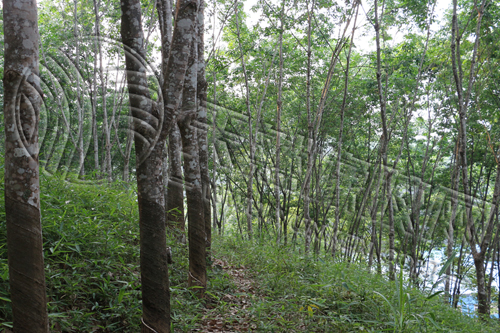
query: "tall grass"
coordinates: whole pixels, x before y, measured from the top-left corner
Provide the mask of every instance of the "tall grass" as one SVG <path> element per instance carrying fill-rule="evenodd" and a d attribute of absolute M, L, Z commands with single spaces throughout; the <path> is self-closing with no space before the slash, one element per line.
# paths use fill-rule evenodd
<path fill-rule="evenodd" d="M 498 332 L 497 322 L 483 323 L 461 314 L 445 305 L 437 296 L 431 299 L 415 290 L 406 288 L 402 274 L 396 282 L 390 282 L 382 277 L 372 274 L 365 267 L 335 262 L 328 256 L 305 255 L 298 249 L 276 245 L 273 241 L 263 238 L 253 242 L 245 241 L 233 234 L 222 238 L 214 235 L 213 252 L 216 257 L 225 257 L 234 265 L 242 265 L 250 269 L 246 272 L 258 283 L 258 289 L 246 295 L 251 303 L 237 311 L 226 311 L 231 307 L 225 299 L 242 296 L 236 284 L 217 264 L 209 271 L 208 299 L 199 300 L 187 286 L 187 247 L 176 242 L 175 237 L 168 237 L 168 246 L 172 247 L 174 264 L 170 265 L 172 320 L 175 332 L 190 332 L 202 325 L 202 317 L 224 313 L 228 321 L 246 319 L 251 330 L 260 332 Z M 138 332 L 141 313 L 140 286 L 138 212 L 134 187 L 123 183 L 89 185 L 70 183 L 55 175 L 41 177 L 42 218 L 48 301 L 51 332 Z M 5 225 L 4 192 L 0 190 L 0 328 L 12 327 L 12 316 L 9 294 Z M 0 168 L 0 184 L 3 184 L 3 174 Z"/>
<path fill-rule="evenodd" d="M 41 176 L 42 220 L 50 328 L 51 332 L 138 332 L 142 308 L 140 288 L 138 211 L 134 187 L 124 183 L 87 185 L 68 182 L 56 176 Z M 187 287 L 187 247 L 176 242 L 174 237 L 167 237 L 173 252 L 174 263 L 170 268 L 173 325 L 176 331 L 187 331 L 199 324 L 204 302 L 197 299 Z M 4 198 L 3 188 L 0 196 L 0 328 L 12 327 L 12 313 L 9 293 Z M 221 271 L 210 272 L 214 294 L 229 283 Z M 0 173 L 0 180 L 3 187 L 3 173 Z"/>
<path fill-rule="evenodd" d="M 274 241 L 262 240 L 254 242 L 238 240 L 234 237 L 216 238 L 214 250 L 221 256 L 250 268 L 255 274 L 254 279 L 259 282 L 261 294 L 247 311 L 253 315 L 253 323 L 256 331 L 265 332 L 419 332 L 498 332 L 500 328 L 497 321 L 482 322 L 462 314 L 446 305 L 439 295 L 429 297 L 416 290 L 407 288 L 403 275 L 399 274 L 397 281 L 391 281 L 372 273 L 365 267 L 333 261 L 330 256 L 305 255 L 302 251 L 289 246 L 276 246 Z"/>

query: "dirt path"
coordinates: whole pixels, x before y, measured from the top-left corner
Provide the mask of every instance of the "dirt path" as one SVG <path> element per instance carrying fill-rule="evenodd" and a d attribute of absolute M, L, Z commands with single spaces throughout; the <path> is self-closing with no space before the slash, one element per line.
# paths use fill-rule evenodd
<path fill-rule="evenodd" d="M 225 294 L 219 301 L 215 308 L 211 309 L 206 309 L 202 321 L 202 328 L 191 331 L 194 332 L 211 332 L 215 333 L 244 332 L 252 331 L 255 327 L 251 323 L 251 316 L 247 310 L 250 307 L 252 298 L 259 297 L 256 293 L 256 289 L 255 283 L 250 277 L 250 273 L 247 268 L 241 265 L 237 266 L 230 265 L 227 261 L 219 259 L 215 259 L 213 265 L 222 269 L 231 277 L 233 282 L 236 287 L 236 291 L 232 294 Z"/>

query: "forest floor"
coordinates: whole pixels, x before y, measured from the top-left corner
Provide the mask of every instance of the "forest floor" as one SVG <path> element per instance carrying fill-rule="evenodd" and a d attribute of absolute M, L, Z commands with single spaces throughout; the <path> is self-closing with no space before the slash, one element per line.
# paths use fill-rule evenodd
<path fill-rule="evenodd" d="M 187 283 L 188 261 L 188 246 L 177 243 L 177 237 L 169 234 L 168 245 L 172 247 L 174 262 L 169 268 L 171 295 L 171 317 L 175 333 L 201 332 L 328 333 L 395 332 L 416 333 L 457 332 L 498 333 L 499 329 L 497 320 L 480 321 L 447 306 L 441 296 L 426 290 L 416 290 L 402 277 L 397 283 L 375 273 L 366 266 L 345 263 L 325 253 L 304 254 L 301 244 L 276 245 L 275 239 L 263 237 L 250 241 L 235 233 L 229 233 L 224 236 L 214 235 L 211 248 L 214 260 L 208 269 L 208 283 L 205 298 L 200 300 Z M 137 204 L 134 189 L 122 184 L 95 186 L 71 184 L 61 179 L 52 177 L 42 180 L 42 206 L 45 268 L 50 331 L 64 333 L 138 333 L 142 311 L 139 266 L 139 232 Z M 0 332 L 11 333 L 13 322 L 9 288 L 7 249 L 0 245 Z M 6 244 L 5 210 L 0 205 L 0 244 Z M 0 202 L 5 198 L 0 190 Z"/>
<path fill-rule="evenodd" d="M 248 310 L 253 301 L 257 298 L 263 300 L 264 296 L 259 293 L 259 289 L 256 282 L 252 278 L 252 272 L 246 267 L 242 265 L 233 265 L 223 258 L 219 259 L 215 259 L 212 264 L 214 268 L 223 270 L 224 273 L 227 274 L 234 285 L 235 293 L 226 293 L 214 304 L 208 304 L 202 319 L 202 329 L 196 329 L 191 332 L 209 332 L 214 333 L 245 332 L 250 331 L 256 328 L 254 324 L 251 325 L 252 315 Z"/>

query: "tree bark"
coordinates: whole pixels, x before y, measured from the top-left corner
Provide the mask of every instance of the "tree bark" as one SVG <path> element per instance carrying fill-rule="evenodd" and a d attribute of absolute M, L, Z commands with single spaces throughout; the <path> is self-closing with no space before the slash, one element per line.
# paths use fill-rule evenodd
<path fill-rule="evenodd" d="M 275 183 L 274 194 L 276 202 L 275 213 L 276 243 L 280 245 L 281 239 L 281 228 L 280 213 L 281 209 L 280 192 L 280 164 L 281 134 L 281 124 L 282 102 L 282 93 L 283 71 L 283 41 L 284 11 L 284 2 L 283 0 L 280 18 L 279 49 L 279 72 L 277 105 L 276 124 L 277 127 L 276 142 L 275 176 Z"/>
<path fill-rule="evenodd" d="M 456 219 L 456 215 L 458 206 L 458 197 L 459 175 L 459 164 L 457 160 L 457 152 L 455 152 L 455 161 L 453 169 L 451 178 L 452 182 L 451 192 L 451 211 L 449 223 L 448 227 L 447 240 L 447 254 L 448 260 L 453 255 L 454 241 L 454 232 Z M 452 264 L 446 269 L 445 292 L 450 302 L 451 302 L 450 294 L 451 272 Z"/>
<path fill-rule="evenodd" d="M 74 0 L 74 33 L 76 52 L 75 58 L 76 76 L 76 85 L 77 99 L 76 104 L 78 120 L 78 144 L 77 148 L 79 160 L 78 169 L 78 175 L 83 176 L 85 172 L 84 167 L 84 157 L 85 159 L 83 138 L 84 132 L 84 120 L 81 100 L 80 79 L 80 50 L 79 46 L 78 19 L 77 0 Z"/>
<path fill-rule="evenodd" d="M 140 254 L 143 312 L 141 332 L 146 333 L 152 332 L 163 333 L 170 332 L 170 299 L 165 226 L 165 217 L 164 192 L 162 168 L 164 139 L 156 134 L 162 132 L 161 114 L 151 101 L 148 87 L 145 66 L 144 37 L 142 27 L 141 5 L 139 0 L 122 0 L 121 5 L 122 18 L 121 25 L 121 33 L 125 51 L 128 89 L 129 89 L 129 100 L 133 121 L 134 138 L 135 142 L 140 232 Z"/>
<path fill-rule="evenodd" d="M 452 64 L 452 68 L 458 100 L 459 124 L 459 136 L 458 155 L 461 168 L 461 176 L 463 188 L 466 214 L 466 238 L 469 243 L 473 258 L 476 270 L 478 301 L 478 312 L 480 316 L 484 315 L 489 316 L 490 308 L 487 302 L 487 296 L 485 284 L 485 278 L 484 257 L 489 247 L 493 231 L 494 219 L 491 219 L 491 215 L 482 237 L 479 252 L 477 248 L 477 236 L 472 214 L 472 202 L 470 194 L 470 187 L 468 177 L 467 148 L 467 114 L 471 91 L 477 74 L 475 69 L 478 53 L 481 23 L 487 0 L 482 0 L 480 4 L 476 8 L 478 14 L 473 52 L 470 62 L 470 68 L 468 85 L 466 90 L 463 89 L 463 77 L 461 53 L 460 49 L 461 43 L 461 35 L 459 29 L 457 9 L 458 5 L 458 0 L 453 0 L 452 33 L 451 48 Z M 497 181 L 495 185 L 495 193 L 492 204 L 493 206 L 492 211 L 497 210 L 498 197 L 497 188 L 498 180 L 500 176 L 500 171 L 497 175 Z"/>
<path fill-rule="evenodd" d="M 198 133 L 199 129 L 195 126 L 195 122 L 198 115 L 197 100 L 198 52 L 198 44 L 195 36 L 191 51 L 191 55 L 186 73 L 183 95 L 182 106 L 178 121 L 179 127 L 181 134 L 183 150 L 185 183 L 187 201 L 188 217 L 189 264 L 189 268 L 188 285 L 199 287 L 195 290 L 201 298 L 206 288 L 206 243 L 204 205 L 202 189 L 202 183 L 200 163 L 200 150 L 198 146 L 199 138 Z"/>
<path fill-rule="evenodd" d="M 40 84 L 39 71 L 39 46 L 40 40 L 37 21 L 37 1 L 3 1 L 3 16 L 5 41 L 4 86 L 5 161 L 5 201 L 9 274 L 9 278 L 13 315 L 13 326 L 16 333 L 49 333 L 44 267 L 40 206 L 39 165 L 38 130 L 43 95 Z"/>
<path fill-rule="evenodd" d="M 180 131 L 178 126 L 175 122 L 168 136 L 168 168 L 168 177 L 166 177 L 166 194 L 165 198 L 166 220 L 167 226 L 175 233 L 177 238 L 180 242 L 185 243 L 184 197 L 182 166 L 181 154 L 182 152 L 182 143 Z M 171 0 L 159 0 L 157 8 L 160 26 L 162 42 L 162 72 L 164 76 L 167 71 L 167 66 L 172 40 L 172 5 Z M 162 76 L 162 85 L 164 78 Z"/>
<path fill-rule="evenodd" d="M 356 27 L 359 8 L 357 5 L 356 10 L 355 18 L 351 35 L 351 39 L 347 56 L 346 63 L 343 98 L 340 113 L 340 126 L 338 138 L 337 151 L 335 170 L 336 185 L 335 186 L 335 219 L 332 238 L 332 257 L 335 257 L 337 248 L 338 227 L 340 222 L 340 169 L 343 137 L 344 125 L 344 118 L 347 99 L 349 82 L 349 78 L 350 60 Z"/>
<path fill-rule="evenodd" d="M 248 175 L 247 188 L 246 208 L 247 228 L 248 236 L 251 240 L 253 236 L 252 219 L 252 212 L 253 190 L 253 184 L 255 161 L 255 150 L 254 150 L 252 122 L 250 103 L 250 95 L 248 77 L 244 57 L 244 52 L 242 48 L 240 33 L 240 27 L 238 9 L 238 2 L 236 2 L 235 9 L 235 17 L 236 21 L 237 35 L 239 46 L 241 63 L 245 81 L 246 97 L 246 102 L 248 122 L 249 135 L 250 155 L 250 159 Z"/>
<path fill-rule="evenodd" d="M 104 73 L 103 64 L 103 57 L 100 38 L 100 18 L 99 13 L 100 1 L 94 0 L 94 7 L 96 20 L 95 25 L 96 42 L 99 56 L 99 73 L 101 84 L 101 97 L 102 101 L 103 121 L 104 142 L 105 146 L 104 148 L 105 154 L 104 158 L 102 171 L 106 174 L 108 181 L 112 180 L 111 152 L 111 126 L 108 125 L 107 104 L 106 95 L 107 91 L 106 86 L 106 81 Z"/>
<path fill-rule="evenodd" d="M 176 235 L 178 240 L 185 244 L 185 242 L 184 200 L 184 189 L 182 169 L 182 158 L 181 160 L 182 147 L 181 134 L 177 123 L 169 134 L 168 155 L 168 182 L 166 192 L 166 203 L 167 225 Z"/>
<path fill-rule="evenodd" d="M 204 53 L 204 18 L 205 0 L 200 0 L 200 6 L 198 11 L 197 24 L 197 32 L 196 36 L 198 49 L 197 66 L 197 122 L 199 127 L 198 134 L 198 142 L 200 165 L 200 169 L 202 185 L 202 196 L 204 216 L 206 244 L 207 252 L 206 250 L 207 259 L 210 259 L 210 252 L 212 236 L 211 213 L 210 190 L 210 184 L 211 184 L 208 166 L 209 153 L 208 148 L 208 140 L 207 136 L 209 128 L 207 124 L 207 83 L 205 75 L 206 67 Z"/>
<path fill-rule="evenodd" d="M 309 252 L 312 231 L 311 228 L 311 221 L 309 207 L 310 200 L 309 196 L 310 188 L 310 170 L 312 169 L 313 135 L 313 122 L 312 118 L 310 97 L 311 93 L 311 55 L 312 57 L 311 44 L 312 18 L 314 10 L 315 0 L 312 0 L 311 9 L 308 9 L 308 28 L 307 37 L 308 35 L 307 60 L 306 85 L 306 105 L 308 125 L 307 138 L 307 170 L 304 181 L 303 193 L 304 201 L 304 214 L 303 212 L 305 223 L 305 253 Z"/>
<path fill-rule="evenodd" d="M 94 57 L 94 64 L 92 82 L 93 85 L 91 95 L 92 93 L 92 137 L 94 153 L 94 171 L 99 175 L 100 171 L 99 154 L 99 142 L 97 130 L 97 66 L 97 57 Z M 94 0 L 94 10 L 96 14 L 95 33 L 96 37 L 94 41 L 95 45 L 95 52 L 98 53 L 98 45 L 99 41 L 97 37 L 99 29 L 98 18 L 98 3 Z"/>

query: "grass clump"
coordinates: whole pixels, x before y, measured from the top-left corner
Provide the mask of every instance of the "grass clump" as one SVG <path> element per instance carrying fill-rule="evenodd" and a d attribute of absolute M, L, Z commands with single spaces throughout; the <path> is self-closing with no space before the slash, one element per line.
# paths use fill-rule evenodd
<path fill-rule="evenodd" d="M 45 265 L 50 332 L 138 332 L 142 309 L 139 258 L 139 229 L 136 193 L 132 185 L 120 182 L 91 185 L 68 182 L 56 175 L 41 176 L 41 202 Z M 187 287 L 188 253 L 187 246 L 177 243 L 174 237 L 167 236 L 167 245 L 172 247 L 174 263 L 169 266 L 171 290 L 172 320 L 175 331 L 185 332 L 199 324 L 204 302 L 197 299 Z M 4 194 L 1 190 L 0 199 L 0 329 L 12 327 L 12 311 L 10 303 L 7 258 Z M 209 271 L 212 287 L 224 290 L 229 282 L 221 271 Z M 3 184 L 3 174 L 0 174 L 0 180 Z M 219 290 L 215 289 L 211 292 L 217 294 Z"/>
<path fill-rule="evenodd" d="M 234 237 L 217 238 L 215 250 L 230 261 L 247 266 L 255 273 L 254 280 L 258 282 L 262 297 L 255 299 L 248 311 L 252 314 L 252 322 L 255 331 L 266 332 L 433 332 L 498 332 L 498 325 L 496 321 L 481 322 L 477 319 L 466 316 L 448 306 L 437 296 L 430 299 L 417 290 L 406 288 L 403 276 L 399 275 L 397 281 L 391 282 L 359 265 L 336 262 L 328 255 L 320 256 L 306 255 L 290 246 L 276 246 L 274 241 L 262 240 L 251 242 Z"/>

